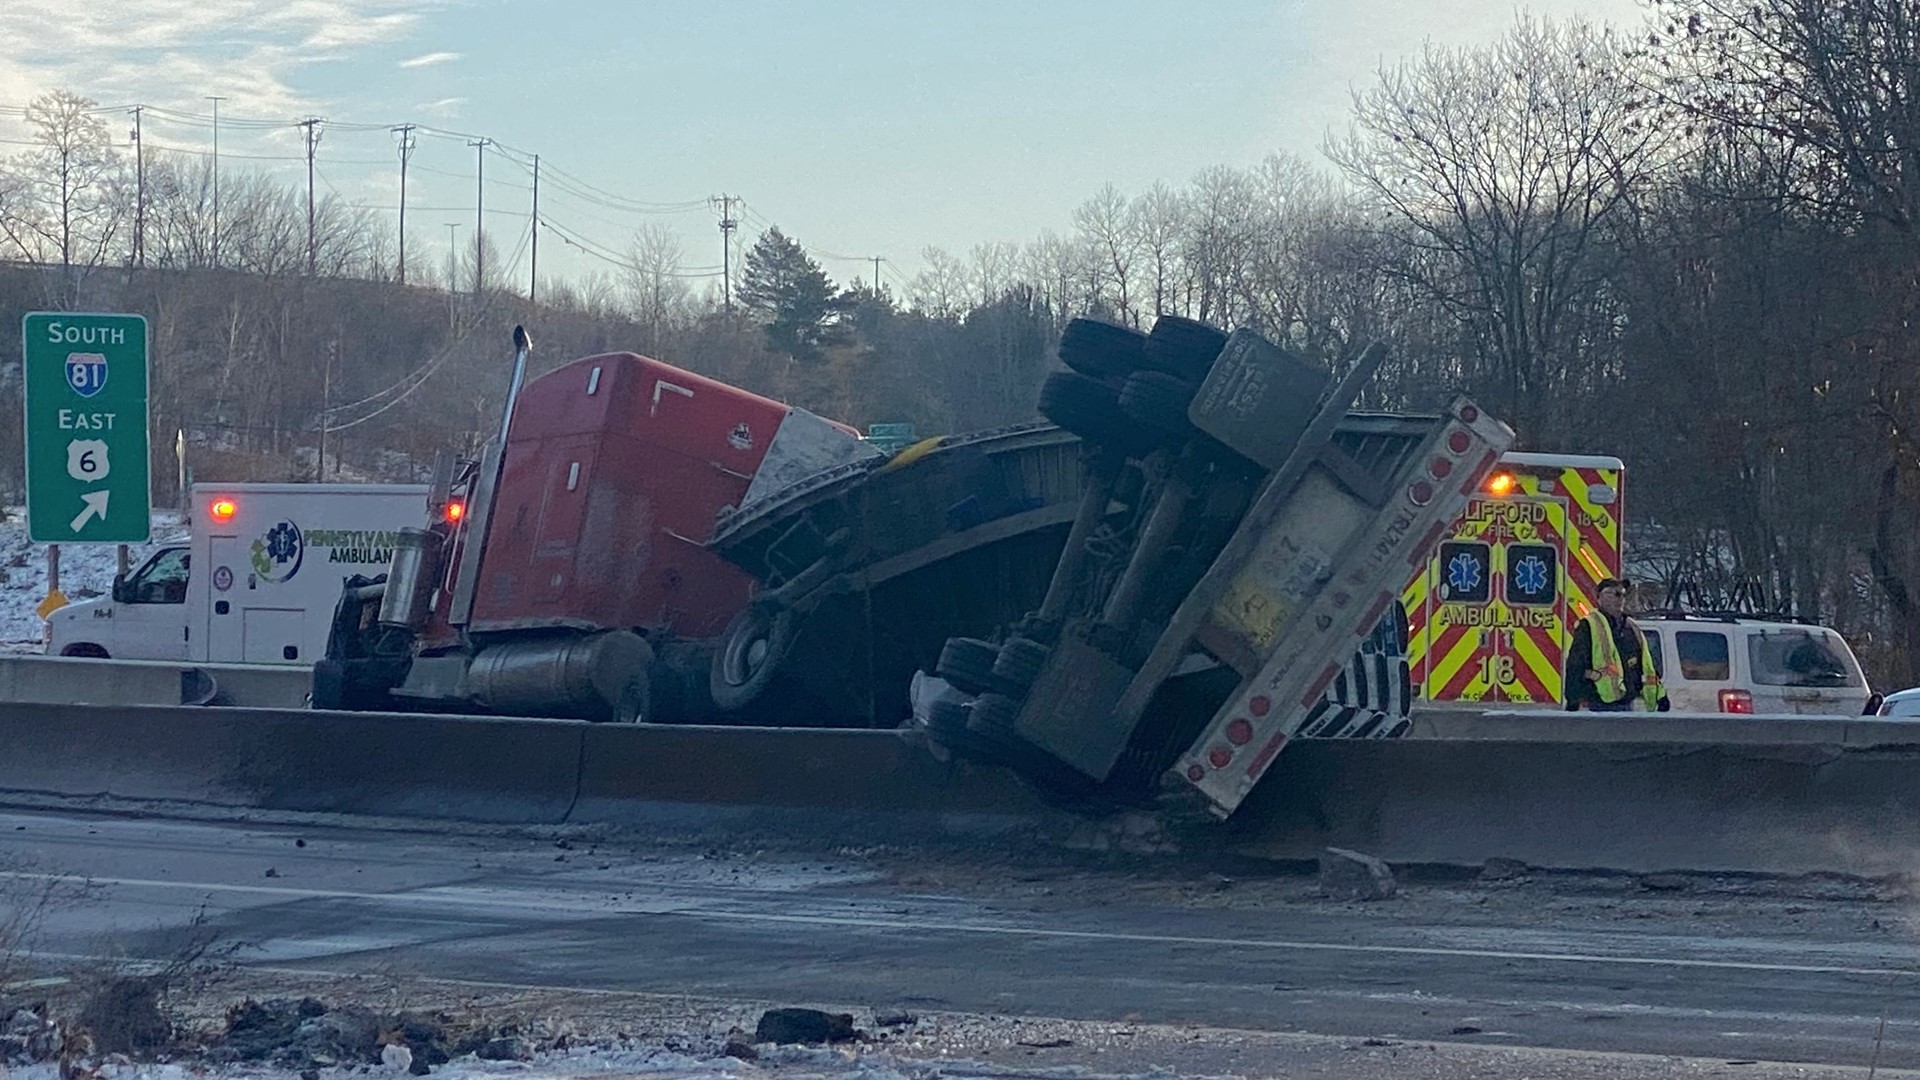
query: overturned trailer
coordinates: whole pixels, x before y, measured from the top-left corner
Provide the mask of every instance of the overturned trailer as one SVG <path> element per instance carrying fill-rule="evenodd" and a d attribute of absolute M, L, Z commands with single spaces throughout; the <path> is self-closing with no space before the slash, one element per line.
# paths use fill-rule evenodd
<path fill-rule="evenodd" d="M 1079 512 L 1041 604 L 991 638 L 955 637 L 944 648 L 936 671 L 954 690 L 923 710 L 928 736 L 956 752 L 1008 765 L 1049 789 L 1138 796 L 1171 770 L 1201 791 L 1222 816 L 1239 806 L 1289 740 L 1301 734 L 1388 735 L 1403 726 L 1410 699 L 1399 593 L 1513 441 L 1512 431 L 1463 398 L 1436 415 L 1352 415 L 1349 410 L 1385 355 L 1375 345 L 1336 375 L 1243 329 L 1229 336 L 1184 320 L 1160 319 L 1150 336 L 1083 320 L 1069 327 L 1060 355 L 1073 370 L 1051 376 L 1041 395 L 1042 412 L 1090 441 Z M 1113 493 L 1131 471 L 1147 482 L 1124 521 L 1111 520 Z M 1211 681 L 1183 709 L 1163 701 L 1185 674 Z"/>

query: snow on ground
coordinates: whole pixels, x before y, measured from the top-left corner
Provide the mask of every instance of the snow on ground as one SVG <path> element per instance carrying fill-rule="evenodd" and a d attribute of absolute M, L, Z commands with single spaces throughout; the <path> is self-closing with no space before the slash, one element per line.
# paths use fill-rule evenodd
<path fill-rule="evenodd" d="M 24 507 L 0 508 L 0 652 L 40 652 L 45 624 L 35 610 L 47 593 L 47 545 L 29 542 Z M 110 544 L 61 544 L 61 590 L 71 602 L 108 593 L 117 568 L 117 546 Z M 186 541 L 189 532 L 178 511 L 155 511 L 152 520 L 152 539 L 148 544 L 131 546 L 131 566 L 137 569 L 159 547 Z"/>

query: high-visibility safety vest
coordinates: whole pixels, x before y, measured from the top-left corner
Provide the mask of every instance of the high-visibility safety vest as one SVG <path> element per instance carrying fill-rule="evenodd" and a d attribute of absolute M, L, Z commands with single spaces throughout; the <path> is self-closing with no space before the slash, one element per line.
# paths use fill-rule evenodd
<path fill-rule="evenodd" d="M 1626 682 L 1622 660 L 1615 642 L 1611 625 L 1603 612 L 1595 610 L 1585 618 L 1592 642 L 1590 668 L 1599 674 L 1595 684 L 1597 695 L 1604 704 L 1617 704 L 1626 697 Z M 1639 643 L 1642 678 L 1641 697 L 1650 711 L 1656 709 L 1663 694 L 1646 635 L 1629 621 L 1628 625 Z"/>

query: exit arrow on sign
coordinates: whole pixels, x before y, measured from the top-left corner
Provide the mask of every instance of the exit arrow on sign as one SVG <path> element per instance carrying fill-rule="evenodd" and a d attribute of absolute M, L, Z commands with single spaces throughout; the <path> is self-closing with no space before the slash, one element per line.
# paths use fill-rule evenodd
<path fill-rule="evenodd" d="M 70 522 L 70 528 L 77 534 L 89 520 L 95 517 L 106 519 L 110 490 L 100 490 L 82 494 L 83 510 Z"/>

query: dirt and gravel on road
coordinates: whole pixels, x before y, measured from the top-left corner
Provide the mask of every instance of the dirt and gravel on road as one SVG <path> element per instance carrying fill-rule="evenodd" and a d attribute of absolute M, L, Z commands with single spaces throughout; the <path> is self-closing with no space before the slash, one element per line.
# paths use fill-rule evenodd
<path fill-rule="evenodd" d="M 16 1080 L 185 1080 L 232 1077 L 253 1080 L 318 1080 L 436 1075 L 451 1080 L 595 1076 L 695 1080 L 722 1077 L 842 1080 L 1029 1077 L 1041 1080 L 1295 1076 L 1345 1080 L 1415 1077 L 1438 1079 L 1625 1080 L 1720 1077 L 1771 1080 L 1864 1077 L 1866 1069 L 1499 1047 L 1440 1041 L 1347 1038 L 1127 1022 L 1111 1023 L 921 1011 L 909 1003 L 839 1006 L 851 1021 L 851 1037 L 807 1046 L 760 1041 L 769 1008 L 803 1012 L 767 1002 L 716 1001 L 623 992 L 533 991 L 460 982 L 369 976 L 299 975 L 236 969 L 215 989 L 177 997 L 167 1004 L 174 1030 L 166 1044 L 134 1054 L 101 1050 L 82 1026 L 67 1027 L 65 1047 L 0 1063 L 0 1075 Z M 46 991 L 30 1010 L 57 1015 L 85 1010 L 88 988 L 78 982 Z M 7 1031 L 28 1026 L 17 1011 Z M 1878 1076 L 1920 1076 L 1881 1069 Z"/>

